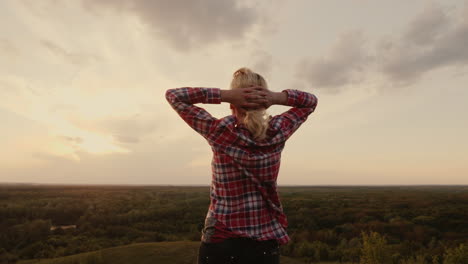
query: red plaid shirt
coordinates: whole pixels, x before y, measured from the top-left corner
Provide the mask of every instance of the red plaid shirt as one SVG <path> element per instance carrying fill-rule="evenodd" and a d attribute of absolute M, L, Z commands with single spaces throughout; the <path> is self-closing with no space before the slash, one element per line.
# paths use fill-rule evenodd
<path fill-rule="evenodd" d="M 202 242 L 219 242 L 228 237 L 248 237 L 258 240 L 276 240 L 281 244 L 287 243 L 290 239 L 286 230 L 288 223 L 277 193 L 277 177 L 279 172 L 281 153 L 287 140 L 299 127 L 315 109 L 317 102 L 316 95 L 297 90 L 284 90 L 288 96 L 287 105 L 292 106 L 289 110 L 270 119 L 266 139 L 259 141 L 253 140 L 249 131 L 237 120 L 236 116 L 231 115 L 218 119 L 210 115 L 205 109 L 195 106 L 196 103 L 213 104 L 221 104 L 220 88 L 197 88 L 185 87 L 167 90 L 166 98 L 176 112 L 181 116 L 184 121 L 207 140 L 213 150 L 212 169 L 212 181 L 210 189 L 210 204 L 203 229 Z"/>

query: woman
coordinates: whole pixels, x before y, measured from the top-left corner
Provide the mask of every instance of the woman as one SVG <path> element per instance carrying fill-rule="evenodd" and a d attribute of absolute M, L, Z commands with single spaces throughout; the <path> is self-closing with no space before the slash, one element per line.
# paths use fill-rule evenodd
<path fill-rule="evenodd" d="M 317 102 L 316 96 L 306 92 L 288 89 L 281 92 L 273 92 L 269 90 L 263 77 L 247 68 L 241 68 L 234 73 L 230 89 L 224 90 L 217 88 L 195 88 L 187 87 L 166 90 L 166 98 L 176 112 L 181 116 L 184 121 L 207 140 L 213 150 L 212 171 L 212 181 L 210 189 L 210 204 L 203 228 L 198 260 L 198 264 L 227 263 L 279 263 L 279 246 L 286 243 L 290 240 L 286 231 L 287 223 L 277 192 L 276 180 L 279 172 L 281 153 L 287 140 L 299 127 L 315 109 Z M 193 105 L 198 103 L 211 104 L 218 104 L 222 102 L 229 102 L 233 114 L 220 119 L 215 118 L 202 108 Z M 272 117 L 266 115 L 266 109 L 272 105 L 283 105 L 293 107 L 280 115 Z"/>

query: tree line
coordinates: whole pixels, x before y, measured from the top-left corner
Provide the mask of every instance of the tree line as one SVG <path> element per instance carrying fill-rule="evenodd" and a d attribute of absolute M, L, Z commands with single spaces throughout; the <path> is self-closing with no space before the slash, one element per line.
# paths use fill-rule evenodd
<path fill-rule="evenodd" d="M 456 263 L 450 261 L 468 257 L 468 188 L 463 186 L 373 187 L 279 187 L 281 200 L 289 222 L 288 232 L 293 240 L 281 248 L 282 254 L 310 262 L 329 261 L 356 263 Z M 198 241 L 209 203 L 209 187 L 128 186 L 4 186 L 0 187 L 0 263 L 14 263 L 18 260 L 59 257 L 133 243 L 184 240 Z M 76 228 L 63 229 L 58 227 L 76 224 Z"/>

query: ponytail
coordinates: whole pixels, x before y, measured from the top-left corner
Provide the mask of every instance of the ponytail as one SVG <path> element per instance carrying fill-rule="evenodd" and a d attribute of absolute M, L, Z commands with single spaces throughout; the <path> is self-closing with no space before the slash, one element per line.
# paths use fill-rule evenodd
<path fill-rule="evenodd" d="M 246 127 L 250 132 L 255 140 L 261 140 L 265 139 L 268 126 L 269 118 L 267 114 L 266 109 L 261 109 L 257 110 L 250 110 L 246 111 L 246 114 L 242 121 Z M 233 79 L 231 83 L 231 89 L 246 88 L 250 86 L 261 86 L 268 89 L 267 84 L 264 78 L 260 75 L 254 72 L 249 69 L 244 67 L 236 71 L 233 75 Z"/>
<path fill-rule="evenodd" d="M 246 112 L 246 115 L 243 121 L 245 126 L 250 131 L 253 136 L 255 140 L 261 140 L 265 139 L 268 126 L 268 121 L 269 121 L 266 117 L 266 111 L 264 110 L 252 110 Z"/>

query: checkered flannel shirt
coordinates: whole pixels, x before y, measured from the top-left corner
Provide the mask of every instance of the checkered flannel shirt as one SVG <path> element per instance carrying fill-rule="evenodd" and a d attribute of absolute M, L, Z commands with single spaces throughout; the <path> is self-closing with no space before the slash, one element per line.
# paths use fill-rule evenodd
<path fill-rule="evenodd" d="M 287 111 L 270 119 L 266 139 L 259 141 L 255 141 L 248 130 L 237 119 L 233 114 L 220 119 L 214 117 L 204 109 L 193 105 L 198 103 L 211 104 L 221 104 L 221 92 L 219 88 L 184 87 L 166 90 L 166 99 L 186 123 L 207 140 L 213 151 L 212 168 L 212 180 L 210 190 L 210 204 L 205 222 L 205 229 L 215 220 L 217 228 L 223 227 L 222 233 L 230 237 L 249 237 L 256 240 L 276 240 L 281 244 L 287 243 L 290 239 L 286 230 L 288 223 L 278 196 L 276 180 L 279 172 L 281 153 L 287 140 L 300 126 L 315 109 L 317 104 L 317 98 L 313 94 L 297 90 L 288 89 L 282 91 L 287 93 L 287 105 L 292 107 Z M 202 236 L 202 241 L 213 242 L 207 237 Z"/>

